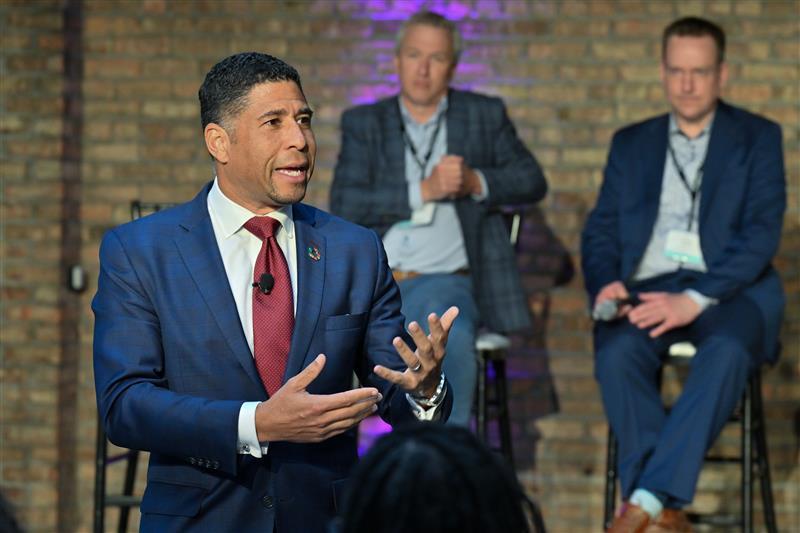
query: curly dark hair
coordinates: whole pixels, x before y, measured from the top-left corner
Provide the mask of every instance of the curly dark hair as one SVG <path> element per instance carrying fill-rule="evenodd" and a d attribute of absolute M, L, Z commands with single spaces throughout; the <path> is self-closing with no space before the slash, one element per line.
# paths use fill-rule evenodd
<path fill-rule="evenodd" d="M 225 127 L 227 122 L 238 114 L 247 105 L 247 95 L 254 86 L 264 82 L 293 81 L 302 90 L 300 77 L 296 69 L 282 60 L 267 54 L 255 52 L 245 52 L 230 56 L 220 61 L 209 70 L 198 92 L 201 110 L 201 121 L 203 130 L 210 123 L 216 123 Z"/>
<path fill-rule="evenodd" d="M 341 520 L 341 533 L 408 533 L 530 533 L 529 517 L 542 530 L 539 514 L 520 486 L 513 471 L 466 429 L 432 423 L 417 423 L 402 427 L 381 438 L 361 461 L 351 478 Z"/>

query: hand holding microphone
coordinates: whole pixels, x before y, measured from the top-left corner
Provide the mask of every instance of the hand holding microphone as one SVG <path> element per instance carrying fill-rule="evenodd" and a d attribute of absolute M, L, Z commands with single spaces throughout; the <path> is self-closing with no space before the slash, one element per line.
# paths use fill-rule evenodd
<path fill-rule="evenodd" d="M 627 305 L 634 306 L 638 305 L 641 301 L 635 296 L 630 296 L 626 298 L 621 298 L 607 299 L 596 304 L 592 312 L 592 319 L 596 321 L 610 321 L 619 318 L 620 309 Z"/>
<path fill-rule="evenodd" d="M 592 311 L 592 318 L 597 321 L 610 321 L 625 316 L 632 306 L 636 305 L 640 302 L 638 298 L 629 294 L 627 289 L 621 281 L 615 281 L 608 284 L 601 289 L 596 298 L 595 308 Z"/>

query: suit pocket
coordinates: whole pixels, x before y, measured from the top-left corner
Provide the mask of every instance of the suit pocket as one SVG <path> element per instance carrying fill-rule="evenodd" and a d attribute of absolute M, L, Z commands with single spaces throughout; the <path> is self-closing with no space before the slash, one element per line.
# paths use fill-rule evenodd
<path fill-rule="evenodd" d="M 332 316 L 326 317 L 325 327 L 326 331 L 352 329 L 358 329 L 363 328 L 367 317 L 367 313 L 360 313 L 358 314 L 349 314 Z"/>
<path fill-rule="evenodd" d="M 147 485 L 141 504 L 141 513 L 160 514 L 174 516 L 193 517 L 197 515 L 208 492 L 205 488 L 198 487 L 149 481 Z"/>

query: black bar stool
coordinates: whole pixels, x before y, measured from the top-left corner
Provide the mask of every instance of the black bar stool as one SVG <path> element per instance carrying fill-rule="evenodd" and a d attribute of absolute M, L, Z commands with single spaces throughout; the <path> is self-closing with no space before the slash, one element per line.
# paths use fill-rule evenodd
<path fill-rule="evenodd" d="M 476 435 L 491 447 L 489 434 L 490 416 L 497 421 L 500 445 L 492 448 L 499 450 L 513 468 L 513 455 L 508 400 L 506 365 L 507 350 L 511 344 L 508 338 L 497 333 L 487 332 L 479 335 L 476 341 L 476 348 L 478 355 L 477 379 L 475 401 L 476 423 Z"/>
<path fill-rule="evenodd" d="M 740 464 L 741 470 L 741 508 L 739 514 L 708 514 L 686 513 L 691 523 L 727 527 L 735 527 L 746 533 L 753 533 L 753 485 L 757 477 L 760 483 L 764 520 L 768 533 L 777 533 L 769 466 L 761 388 L 761 370 L 757 369 L 750 375 L 738 409 L 732 415 L 729 422 L 739 422 L 741 429 L 740 455 L 735 457 L 723 457 L 708 455 L 705 462 Z M 607 447 L 607 459 L 604 514 L 604 529 L 608 529 L 613 521 L 616 501 L 617 467 L 617 441 L 613 431 L 609 425 Z M 670 355 L 664 365 L 686 365 L 690 356 L 694 355 L 695 347 L 688 343 L 679 343 L 670 347 Z"/>

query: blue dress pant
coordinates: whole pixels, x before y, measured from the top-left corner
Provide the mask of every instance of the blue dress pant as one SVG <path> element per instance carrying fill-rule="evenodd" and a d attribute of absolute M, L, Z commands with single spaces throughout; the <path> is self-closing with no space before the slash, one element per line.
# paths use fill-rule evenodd
<path fill-rule="evenodd" d="M 453 405 L 448 424 L 463 426 L 469 426 L 477 373 L 475 341 L 478 318 L 478 310 L 472 292 L 472 284 L 469 276 L 458 274 L 426 274 L 399 282 L 402 301 L 402 312 L 406 318 L 406 327 L 412 321 L 417 321 L 425 331 L 429 332 L 427 316 L 434 312 L 440 316 L 450 307 L 454 305 L 459 307 L 460 312 L 449 333 L 443 369 L 454 395 Z"/>
<path fill-rule="evenodd" d="M 618 440 L 618 469 L 623 499 L 628 499 L 635 488 L 643 488 L 660 497 L 668 508 L 680 508 L 691 502 L 706 453 L 721 431 L 742 396 L 749 374 L 758 364 L 763 327 L 757 307 L 744 296 L 738 295 L 729 300 L 710 306 L 689 325 L 670 331 L 655 339 L 648 337 L 649 330 L 638 329 L 625 318 L 608 323 L 598 322 L 595 327 L 595 376 L 599 384 L 606 414 Z M 671 343 L 691 341 L 698 350 L 690 362 L 690 369 L 680 395 L 668 415 L 662 403 L 657 377 Z M 677 274 L 655 279 L 633 290 L 679 292 L 687 279 Z"/>

